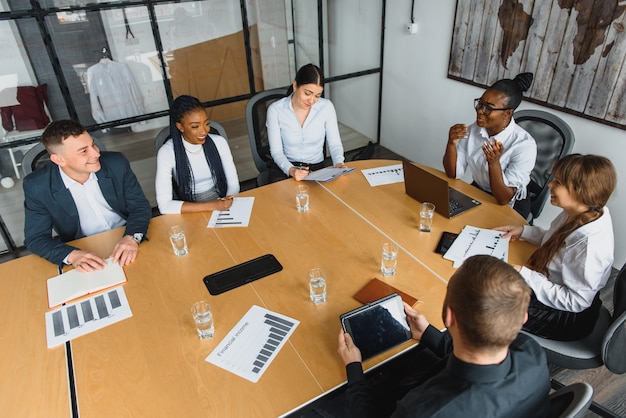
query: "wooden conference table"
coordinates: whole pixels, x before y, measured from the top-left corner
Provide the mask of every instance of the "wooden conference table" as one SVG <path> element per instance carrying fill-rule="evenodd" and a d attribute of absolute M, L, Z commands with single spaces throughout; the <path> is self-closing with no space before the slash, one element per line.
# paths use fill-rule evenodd
<path fill-rule="evenodd" d="M 288 412 L 345 382 L 345 371 L 336 351 L 340 314 L 361 305 L 351 297 L 373 277 L 380 277 L 380 255 L 382 242 L 392 240 L 400 245 L 397 275 L 383 280 L 422 301 L 418 307 L 436 326 L 442 328 L 441 307 L 447 280 L 453 271 L 451 263 L 433 252 L 442 230 L 457 232 L 467 224 L 483 227 L 524 222 L 511 208 L 497 206 L 493 198 L 461 182 L 451 181 L 454 186 L 482 201 L 483 205 L 451 220 L 435 215 L 432 233 L 419 233 L 418 203 L 405 195 L 403 182 L 371 188 L 358 170 L 328 183 L 310 183 L 310 211 L 302 214 L 295 210 L 294 180 L 290 179 L 240 194 L 255 197 L 250 224 L 247 228 L 206 229 L 210 213 L 162 216 L 152 219 L 148 233 L 150 240 L 141 244 L 138 259 L 124 270 L 129 281 L 123 285 L 133 313 L 131 318 L 71 341 L 79 414 L 86 416 L 277 416 Z M 252 383 L 205 361 L 206 357 L 245 314 L 254 304 L 299 320 L 300 324 L 259 381 Z M 203 276 L 267 253 L 273 253 L 285 268 L 280 272 L 217 296 L 210 296 L 202 281 Z M 192 303 L 201 299 L 209 300 L 213 306 L 216 336 L 212 339 L 198 340 L 189 310 Z M 59 366 L 46 371 L 46 377 L 63 374 L 62 349 L 45 349 L 42 308 L 46 306 L 44 296 L 35 310 L 41 323 L 34 329 L 41 340 L 36 355 Z M 328 302 L 316 306 L 309 300 L 307 273 L 311 267 L 323 267 L 328 273 Z M 123 231 L 119 229 L 76 241 L 79 247 L 107 256 Z M 167 236 L 168 227 L 175 224 L 184 225 L 190 253 L 180 258 L 173 255 Z M 510 262 L 523 262 L 533 249 L 529 244 L 516 242 L 510 245 Z M 365 369 L 374 366 L 412 345 L 408 343 L 365 362 Z M 359 169 L 391 165 L 396 161 L 369 160 L 348 164 Z M 42 289 L 44 279 L 55 274 L 51 272 L 38 279 L 37 285 Z M 52 404 L 61 407 L 58 399 L 49 399 Z M 56 394 L 43 390 L 49 398 Z M 67 416 L 60 408 L 57 416 Z M 26 257 L 31 263 L 38 258 Z"/>

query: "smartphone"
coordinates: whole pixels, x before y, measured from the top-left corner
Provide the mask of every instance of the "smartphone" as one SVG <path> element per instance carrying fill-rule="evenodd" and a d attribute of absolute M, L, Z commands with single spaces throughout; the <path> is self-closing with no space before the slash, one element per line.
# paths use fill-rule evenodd
<path fill-rule="evenodd" d="M 459 234 L 454 233 L 450 232 L 443 232 L 435 250 L 436 253 L 443 255 L 445 254 Z"/>

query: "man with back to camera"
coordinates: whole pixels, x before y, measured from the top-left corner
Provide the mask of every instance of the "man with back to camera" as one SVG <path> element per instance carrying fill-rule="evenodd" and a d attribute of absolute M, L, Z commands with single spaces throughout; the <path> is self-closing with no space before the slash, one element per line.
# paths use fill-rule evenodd
<path fill-rule="evenodd" d="M 441 332 L 429 324 L 425 317 L 405 303 L 405 310 L 413 337 L 426 347 L 422 351 L 435 355 L 436 364 L 429 368 L 429 362 L 420 361 L 422 378 L 403 388 L 397 386 L 394 395 L 376 399 L 363 375 L 360 352 L 349 335 L 340 330 L 338 351 L 346 366 L 348 384 L 345 395 L 348 409 L 353 417 L 387 416 L 392 412 L 393 417 L 541 417 L 547 415 L 549 404 L 549 374 L 543 350 L 533 339 L 519 332 L 527 318 L 530 290 L 519 274 L 508 264 L 493 257 L 481 255 L 468 258 L 450 279 L 442 314 L 447 331 Z"/>
<path fill-rule="evenodd" d="M 127 265 L 135 260 L 140 242 L 144 239 L 151 216 L 151 208 L 127 160 L 120 152 L 100 152 L 93 139 L 80 123 L 70 120 L 53 121 L 45 130 L 41 141 L 50 155 L 51 163 L 27 175 L 23 184 L 25 200 L 25 245 L 32 252 L 58 265 L 71 264 L 79 271 L 86 272 L 102 269 L 106 264 L 104 260 L 93 253 L 64 244 L 69 241 L 126 225 L 124 235 L 114 248 L 111 257 L 122 266 Z M 58 238 L 52 238 L 52 228 L 59 234 Z"/>

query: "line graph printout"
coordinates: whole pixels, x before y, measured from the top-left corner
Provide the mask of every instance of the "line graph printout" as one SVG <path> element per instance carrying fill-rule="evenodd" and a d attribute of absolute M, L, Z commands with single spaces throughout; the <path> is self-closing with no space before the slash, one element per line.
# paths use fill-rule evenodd
<path fill-rule="evenodd" d="M 393 165 L 361 170 L 362 174 L 364 175 L 371 187 L 401 182 L 404 182 L 404 177 L 402 163 Z"/>
<path fill-rule="evenodd" d="M 47 344 L 48 348 L 56 346 L 78 337 L 133 316 L 122 285 L 102 293 L 91 296 L 74 303 L 64 305 L 57 309 L 52 310 L 45 313 Z"/>
<path fill-rule="evenodd" d="M 254 305 L 250 309 L 206 359 L 206 361 L 255 383 L 259 380 L 298 325 L 299 321 Z"/>
<path fill-rule="evenodd" d="M 457 268 L 469 257 L 480 254 L 493 256 L 504 261 L 508 261 L 508 250 L 509 238 L 503 239 L 504 232 L 470 226 L 466 226 L 455 240 L 444 256 L 444 258 L 454 262 L 453 266 Z"/>

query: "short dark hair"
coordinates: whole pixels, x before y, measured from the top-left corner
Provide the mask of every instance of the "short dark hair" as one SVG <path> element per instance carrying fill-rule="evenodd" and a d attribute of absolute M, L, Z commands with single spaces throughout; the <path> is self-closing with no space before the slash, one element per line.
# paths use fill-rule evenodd
<path fill-rule="evenodd" d="M 518 272 L 510 265 L 494 257 L 483 255 L 477 255 L 467 259 L 450 279 L 444 303 L 444 310 L 448 306 L 452 309 L 458 323 L 459 331 L 466 343 L 477 349 L 483 349 L 508 347 L 517 336 L 524 322 L 530 299 L 530 289 Z"/>
<path fill-rule="evenodd" d="M 497 81 L 487 89 L 498 91 L 505 94 L 508 98 L 507 107 L 511 109 L 516 109 L 522 101 L 522 93 L 529 89 L 534 77 L 532 73 L 522 73 L 517 75 L 514 79 L 504 79 Z"/>
<path fill-rule="evenodd" d="M 84 126 L 78 122 L 73 120 L 59 120 L 52 122 L 47 126 L 42 135 L 42 143 L 49 153 L 54 153 L 56 148 L 64 143 L 62 142 L 69 137 L 76 137 L 87 131 Z"/>

